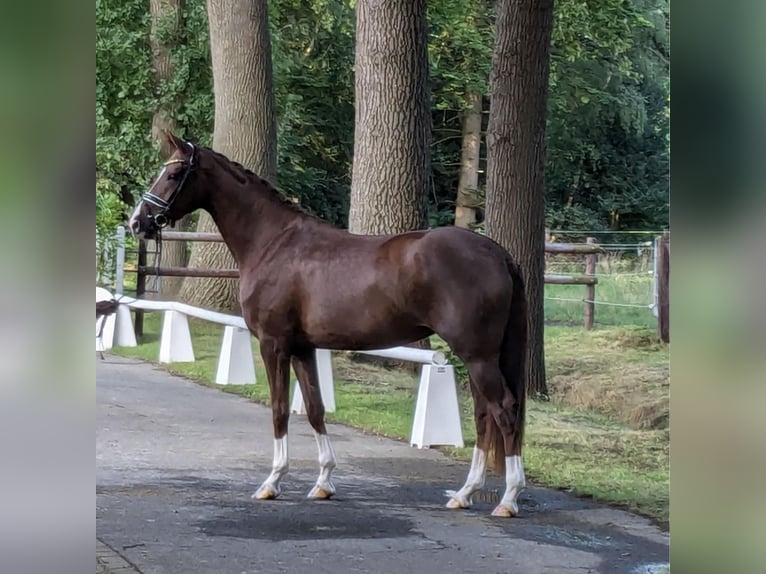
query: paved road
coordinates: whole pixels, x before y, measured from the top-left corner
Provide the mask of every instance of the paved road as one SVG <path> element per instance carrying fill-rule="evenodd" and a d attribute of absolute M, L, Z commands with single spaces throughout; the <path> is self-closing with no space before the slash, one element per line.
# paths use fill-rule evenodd
<path fill-rule="evenodd" d="M 291 472 L 283 484 L 283 498 L 268 502 L 252 501 L 249 496 L 270 471 L 272 448 L 270 410 L 244 399 L 170 375 L 152 365 L 109 355 L 97 365 L 97 550 L 101 572 L 174 574 L 287 572 L 316 574 L 417 572 L 470 573 L 652 572 L 652 565 L 668 562 L 669 544 L 667 536 L 641 518 L 546 489 L 530 488 L 521 497 L 521 516 L 512 520 L 491 518 L 492 495 L 467 512 L 446 510 L 443 490 L 461 486 L 468 465 L 452 461 L 435 450 L 419 450 L 402 443 L 363 434 L 343 426 L 330 425 L 339 465 L 334 476 L 338 494 L 331 501 L 308 501 L 303 499 L 318 475 L 315 440 L 304 417 L 291 416 L 290 437 Z M 486 489 L 491 493 L 503 488 L 500 478 L 490 474 Z"/>

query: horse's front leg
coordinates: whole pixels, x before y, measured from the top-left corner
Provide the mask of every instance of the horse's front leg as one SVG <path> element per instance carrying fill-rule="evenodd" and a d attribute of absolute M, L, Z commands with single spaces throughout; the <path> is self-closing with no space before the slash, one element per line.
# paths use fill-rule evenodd
<path fill-rule="evenodd" d="M 331 473 L 336 465 L 335 453 L 326 430 L 324 418 L 325 411 L 321 396 L 317 371 L 315 350 L 311 349 L 293 356 L 292 360 L 293 368 L 298 378 L 309 422 L 314 430 L 317 443 L 320 473 L 316 484 L 308 494 L 308 498 L 317 499 L 328 499 L 335 493 L 335 488 L 331 480 Z"/>
<path fill-rule="evenodd" d="M 274 432 L 274 454 L 272 471 L 269 476 L 251 497 L 264 500 L 276 498 L 280 493 L 280 482 L 288 472 L 289 465 L 288 456 L 288 435 L 289 407 L 288 403 L 289 393 L 289 356 L 281 346 L 274 342 L 266 340 L 261 342 L 261 354 L 265 364 L 270 390 Z"/>

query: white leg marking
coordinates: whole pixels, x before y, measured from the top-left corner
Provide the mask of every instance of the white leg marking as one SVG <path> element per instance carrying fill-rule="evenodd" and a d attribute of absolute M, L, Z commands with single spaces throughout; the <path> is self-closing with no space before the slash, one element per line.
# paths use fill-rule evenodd
<path fill-rule="evenodd" d="M 319 499 L 323 499 L 330 498 L 335 492 L 335 488 L 331 480 L 331 472 L 336 466 L 336 457 L 328 434 L 321 434 L 315 431 L 315 436 L 318 449 L 318 457 L 320 468 L 320 473 L 316 484 L 308 494 L 308 498 Z"/>
<path fill-rule="evenodd" d="M 472 503 L 472 497 L 473 493 L 481 489 L 484 485 L 487 461 L 487 452 L 474 446 L 472 462 L 465 484 L 458 492 L 449 490 L 445 493 L 451 498 L 447 503 L 447 508 L 469 508 Z"/>
<path fill-rule="evenodd" d="M 493 511 L 493 516 L 502 516 L 507 517 L 518 515 L 518 507 L 517 498 L 526 485 L 525 476 L 523 468 L 522 460 L 520 456 L 511 456 L 505 458 L 506 472 L 506 489 L 503 497 L 498 505 Z"/>
<path fill-rule="evenodd" d="M 289 468 L 288 451 L 288 438 L 286 434 L 283 438 L 274 440 L 274 454 L 272 471 L 270 475 L 252 496 L 252 498 L 261 499 L 272 499 L 277 497 L 281 493 L 279 483 L 287 473 Z"/>

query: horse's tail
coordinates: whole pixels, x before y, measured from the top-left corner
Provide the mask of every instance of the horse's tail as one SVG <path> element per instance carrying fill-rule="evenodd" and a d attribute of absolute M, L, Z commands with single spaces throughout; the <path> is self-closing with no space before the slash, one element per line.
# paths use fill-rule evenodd
<path fill-rule="evenodd" d="M 526 391 L 525 376 L 527 345 L 527 307 L 524 280 L 519 266 L 508 257 L 507 263 L 512 282 L 511 304 L 500 351 L 500 368 L 506 385 L 510 391 L 513 398 L 512 411 L 508 414 L 513 426 L 514 434 L 514 451 L 520 455 L 524 435 Z M 489 450 L 494 452 L 496 473 L 503 474 L 505 469 L 505 458 L 504 439 L 499 427 L 492 416 L 487 416 Z"/>

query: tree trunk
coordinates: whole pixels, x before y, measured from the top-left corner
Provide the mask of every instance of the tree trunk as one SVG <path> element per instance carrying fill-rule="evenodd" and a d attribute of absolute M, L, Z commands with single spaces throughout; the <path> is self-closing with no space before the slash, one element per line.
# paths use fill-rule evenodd
<path fill-rule="evenodd" d="M 481 197 L 478 191 L 479 162 L 481 142 L 482 108 L 482 95 L 477 92 L 470 92 L 465 95 L 470 107 L 463 116 L 463 127 L 461 161 L 461 168 L 456 201 L 455 226 L 471 229 L 475 226 L 477 219 L 477 209 L 481 204 Z"/>
<path fill-rule="evenodd" d="M 349 219 L 349 229 L 352 233 L 367 234 L 399 233 L 427 227 L 427 200 L 430 172 L 431 123 L 428 74 L 426 0 L 358 0 L 356 10 L 355 96 L 355 135 Z M 392 362 L 397 366 L 417 372 L 419 364 Z M 430 342 L 426 339 L 410 345 L 428 349 Z"/>
<path fill-rule="evenodd" d="M 172 45 L 177 39 L 182 26 L 184 0 L 150 0 L 151 23 L 150 40 L 153 62 L 153 77 L 155 90 L 158 95 L 158 105 L 153 114 L 151 132 L 152 139 L 160 148 L 162 158 L 169 158 L 173 151 L 172 147 L 163 136 L 163 130 L 175 132 L 177 127 L 175 117 L 178 104 L 177 98 L 163 98 L 164 86 L 172 81 L 175 74 L 175 67 L 172 57 Z"/>
<path fill-rule="evenodd" d="M 272 74 L 271 50 L 266 0 L 207 0 L 215 100 L 215 120 L 213 149 L 240 163 L 276 185 L 276 124 Z M 217 309 L 239 311 L 238 280 L 187 278 L 182 289 L 182 298 L 191 304 Z M 227 247 L 221 243 L 198 243 L 193 246 L 189 266 L 204 268 L 234 268 L 236 264 Z M 201 212 L 197 232 L 218 231 L 212 219 L 206 212 Z"/>
<path fill-rule="evenodd" d="M 487 138 L 488 158 L 486 213 L 486 227 L 488 235 L 507 248 L 513 257 L 521 263 L 525 278 L 529 313 L 527 369 L 527 386 L 532 395 L 547 394 L 545 375 L 543 335 L 544 319 L 543 297 L 544 293 L 544 182 L 545 130 L 550 48 L 553 11 L 553 0 L 497 0 L 496 32 L 490 81 L 491 103 Z"/>
<path fill-rule="evenodd" d="M 152 141 L 160 148 L 160 154 L 163 159 L 169 158 L 172 153 L 172 147 L 163 136 L 164 131 L 176 133 L 178 125 L 175 120 L 178 104 L 178 97 L 167 99 L 162 98 L 163 88 L 172 81 L 176 72 L 171 51 L 181 29 L 183 18 L 183 0 L 150 0 L 151 23 L 150 42 L 152 51 L 154 84 L 158 95 L 158 104 L 153 114 L 151 132 Z M 187 261 L 186 245 L 182 242 L 167 242 L 162 245 L 161 265 L 166 266 L 184 266 Z M 182 278 L 163 277 L 158 279 L 159 293 L 158 298 L 168 300 L 175 299 L 182 285 Z M 183 218 L 178 224 L 179 229 L 184 230 L 188 224 L 188 218 Z"/>
<path fill-rule="evenodd" d="M 431 125 L 428 77 L 426 0 L 358 0 L 356 8 L 355 98 L 356 103 L 354 153 L 350 202 L 349 229 L 352 233 L 369 234 L 394 233 L 426 228 L 427 224 L 427 198 L 430 170 L 430 133 Z"/>

